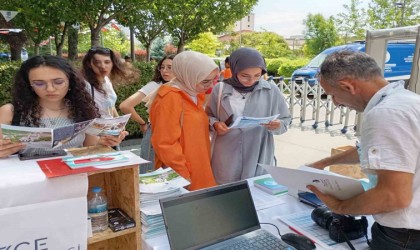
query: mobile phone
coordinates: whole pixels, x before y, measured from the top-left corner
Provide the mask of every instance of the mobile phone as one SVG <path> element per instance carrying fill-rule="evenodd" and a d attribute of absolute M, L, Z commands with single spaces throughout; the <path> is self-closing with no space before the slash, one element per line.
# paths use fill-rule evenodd
<path fill-rule="evenodd" d="M 63 156 L 68 155 L 66 151 L 62 149 L 54 149 L 36 148 L 29 148 L 31 149 L 26 149 L 18 154 L 19 159 L 22 160 L 27 160 L 45 158 L 61 156 Z"/>
<path fill-rule="evenodd" d="M 233 120 L 233 114 L 229 116 L 225 122 L 225 123 L 228 127 L 232 124 Z"/>

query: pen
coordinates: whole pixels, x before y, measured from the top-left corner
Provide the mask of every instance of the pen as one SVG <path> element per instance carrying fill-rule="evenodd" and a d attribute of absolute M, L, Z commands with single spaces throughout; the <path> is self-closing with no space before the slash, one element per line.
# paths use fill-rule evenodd
<path fill-rule="evenodd" d="M 301 233 L 301 232 L 294 228 L 290 226 L 289 225 L 289 229 L 290 229 L 296 233 L 300 235 L 305 235 Z M 315 245 L 316 242 L 308 237 L 309 239 L 310 241 L 311 239 L 311 243 L 312 241 Z"/>

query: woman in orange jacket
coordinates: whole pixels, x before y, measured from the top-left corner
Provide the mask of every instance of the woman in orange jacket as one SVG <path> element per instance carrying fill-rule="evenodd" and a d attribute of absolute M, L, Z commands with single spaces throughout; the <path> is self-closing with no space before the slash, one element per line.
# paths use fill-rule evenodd
<path fill-rule="evenodd" d="M 169 166 L 192 183 L 188 190 L 195 190 L 210 187 L 216 185 L 211 168 L 210 161 L 209 120 L 203 108 L 205 97 L 205 92 L 213 86 L 214 81 L 218 81 L 218 68 L 212 59 L 205 55 L 197 52 L 187 51 L 179 54 L 173 59 L 172 70 L 175 77 L 172 81 L 160 87 L 156 94 L 151 96 L 148 102 L 150 106 L 150 118 L 152 126 L 152 136 L 151 141 L 155 151 L 155 168 L 164 167 Z"/>

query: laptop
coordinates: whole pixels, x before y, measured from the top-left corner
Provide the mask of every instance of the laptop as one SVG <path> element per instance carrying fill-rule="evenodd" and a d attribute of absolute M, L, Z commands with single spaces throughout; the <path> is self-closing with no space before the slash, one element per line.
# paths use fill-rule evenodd
<path fill-rule="evenodd" d="M 273 242 L 272 246 L 261 245 L 262 249 L 295 249 L 287 244 L 279 238 L 261 228 L 256 210 L 253 201 L 247 180 L 237 182 L 192 192 L 173 197 L 164 198 L 160 200 L 160 204 L 169 241 L 172 250 L 197 249 L 245 249 L 246 247 L 240 244 L 257 244 L 254 239 L 256 237 L 269 242 Z"/>

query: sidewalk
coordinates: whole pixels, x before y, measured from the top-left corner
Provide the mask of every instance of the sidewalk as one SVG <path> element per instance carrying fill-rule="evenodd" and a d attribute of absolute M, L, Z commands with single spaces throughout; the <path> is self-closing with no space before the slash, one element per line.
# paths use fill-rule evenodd
<path fill-rule="evenodd" d="M 355 145 L 356 139 L 354 132 L 350 131 L 345 135 L 340 132 L 341 127 L 335 126 L 329 129 L 323 128 L 313 130 L 308 123 L 307 126 L 301 126 L 298 124 L 293 124 L 285 134 L 274 136 L 275 144 L 275 155 L 277 159 L 277 165 L 280 166 L 295 168 L 306 163 L 312 162 L 328 156 L 331 154 L 331 148 L 349 145 Z"/>
<path fill-rule="evenodd" d="M 282 166 L 295 168 L 306 163 L 315 161 L 322 158 L 329 156 L 331 152 L 331 148 L 349 145 L 355 145 L 356 138 L 353 136 L 354 132 L 349 132 L 345 135 L 341 134 L 339 125 L 329 129 L 321 128 L 316 130 L 312 129 L 308 123 L 306 126 L 300 126 L 300 124 L 293 124 L 285 134 L 274 136 L 275 144 L 275 155 L 277 159 L 277 165 Z M 123 141 L 121 145 L 121 150 L 133 150 L 133 153 L 139 154 L 140 145 L 141 139 L 130 139 L 132 140 Z"/>

